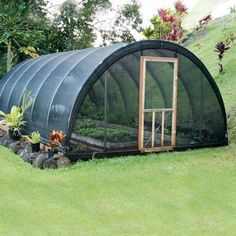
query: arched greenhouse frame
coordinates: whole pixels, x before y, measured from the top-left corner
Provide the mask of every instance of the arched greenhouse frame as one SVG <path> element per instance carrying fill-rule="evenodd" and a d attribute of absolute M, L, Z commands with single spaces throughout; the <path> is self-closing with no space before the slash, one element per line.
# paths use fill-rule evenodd
<path fill-rule="evenodd" d="M 152 41 L 147 40 L 129 44 L 117 44 L 100 48 L 93 48 L 50 54 L 27 60 L 19 64 L 3 77 L 0 81 L 0 110 L 8 113 L 13 105 L 20 105 L 25 89 L 30 90 L 35 96 L 35 100 L 32 106 L 24 113 L 27 124 L 24 128 L 25 133 L 30 133 L 38 130 L 46 143 L 51 130 L 62 130 L 66 135 L 66 144 L 70 153 L 76 156 L 122 154 L 150 152 L 201 147 L 227 145 L 227 130 L 226 115 L 223 100 L 218 88 L 209 72 L 201 61 L 192 53 L 183 47 L 171 42 L 158 40 Z"/>

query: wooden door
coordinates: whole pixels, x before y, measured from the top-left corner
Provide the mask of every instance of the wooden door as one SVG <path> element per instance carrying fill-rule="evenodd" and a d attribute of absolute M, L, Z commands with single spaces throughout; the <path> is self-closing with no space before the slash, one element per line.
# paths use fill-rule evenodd
<path fill-rule="evenodd" d="M 178 71 L 178 58 L 173 58 L 142 56 L 140 66 L 140 79 L 139 102 L 139 134 L 138 147 L 141 152 L 152 152 L 175 149 L 176 145 L 176 131 L 177 109 L 177 93 Z M 151 99 L 155 100 L 152 104 L 147 102 Z M 153 82 L 148 82 L 150 81 L 155 81 L 155 87 Z M 152 94 L 150 91 L 151 88 Z"/>

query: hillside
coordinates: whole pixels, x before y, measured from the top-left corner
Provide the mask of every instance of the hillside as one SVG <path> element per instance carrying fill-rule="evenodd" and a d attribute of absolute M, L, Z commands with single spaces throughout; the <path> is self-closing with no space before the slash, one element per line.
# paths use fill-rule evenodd
<path fill-rule="evenodd" d="M 216 82 L 222 94 L 224 101 L 227 113 L 228 119 L 228 128 L 231 142 L 235 142 L 236 132 L 236 41 L 232 44 L 230 49 L 226 51 L 223 60 L 224 64 L 225 72 L 224 74 L 219 74 L 217 62 L 218 64 L 217 52 L 213 51 L 217 42 L 224 41 L 225 37 L 229 32 L 234 32 L 236 36 L 236 18 L 232 22 L 232 17 L 229 15 L 222 18 L 215 19 L 215 20 L 208 24 L 207 28 L 196 31 L 192 33 L 189 39 L 185 42 L 185 46 L 195 54 L 199 57 L 206 66 L 212 75 Z"/>

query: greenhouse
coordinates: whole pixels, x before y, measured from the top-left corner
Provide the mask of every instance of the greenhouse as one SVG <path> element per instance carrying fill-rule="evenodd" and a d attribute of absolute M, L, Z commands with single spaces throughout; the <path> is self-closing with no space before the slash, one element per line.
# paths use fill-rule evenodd
<path fill-rule="evenodd" d="M 13 105 L 19 105 L 25 90 L 30 90 L 35 96 L 34 102 L 25 114 L 27 125 L 23 128 L 27 134 L 38 130 L 46 143 L 51 130 L 62 130 L 66 135 L 66 144 L 70 153 L 77 155 L 99 155 L 139 153 L 212 146 L 227 145 L 227 132 L 226 115 L 223 101 L 218 88 L 211 75 L 201 61 L 187 49 L 171 42 L 157 40 L 155 41 L 142 41 L 130 44 L 117 44 L 99 48 L 93 48 L 50 54 L 27 60 L 19 64 L 8 73 L 0 81 L 0 110 L 8 113 Z"/>

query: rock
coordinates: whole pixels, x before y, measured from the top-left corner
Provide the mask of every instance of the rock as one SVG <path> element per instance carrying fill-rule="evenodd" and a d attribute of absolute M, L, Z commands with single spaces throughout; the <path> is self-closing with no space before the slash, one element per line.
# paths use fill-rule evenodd
<path fill-rule="evenodd" d="M 33 162 L 33 167 L 43 169 L 43 164 L 47 159 L 47 153 L 42 153 L 38 155 Z"/>
<path fill-rule="evenodd" d="M 10 140 L 4 138 L 2 142 L 2 145 L 7 147 L 8 146 L 12 143 Z"/>
<path fill-rule="evenodd" d="M 32 152 L 31 145 L 30 143 L 26 143 L 25 146 L 25 150 L 26 148 L 27 152 Z"/>
<path fill-rule="evenodd" d="M 26 149 L 22 149 L 22 150 L 19 155 L 22 157 L 26 155 L 28 152 Z"/>
<path fill-rule="evenodd" d="M 52 158 L 50 158 L 46 159 L 43 163 L 43 169 L 56 169 L 57 167 L 57 161 Z"/>
<path fill-rule="evenodd" d="M 9 145 L 9 147 L 15 154 L 17 154 L 18 150 L 21 149 L 21 142 L 20 141 L 17 141 L 12 143 Z"/>
<path fill-rule="evenodd" d="M 0 137 L 0 145 L 3 145 L 3 143 L 5 139 L 2 137 Z"/>
<path fill-rule="evenodd" d="M 63 156 L 61 157 L 56 161 L 58 169 L 59 168 L 63 168 L 67 167 L 71 165 L 71 163 L 70 159 L 66 158 L 68 157 Z"/>
<path fill-rule="evenodd" d="M 27 153 L 21 158 L 26 162 L 32 164 L 39 154 L 37 153 Z"/>
<path fill-rule="evenodd" d="M 63 157 L 64 155 L 65 154 L 58 152 L 60 153 L 54 154 L 53 159 L 56 160 L 57 160 Z"/>

